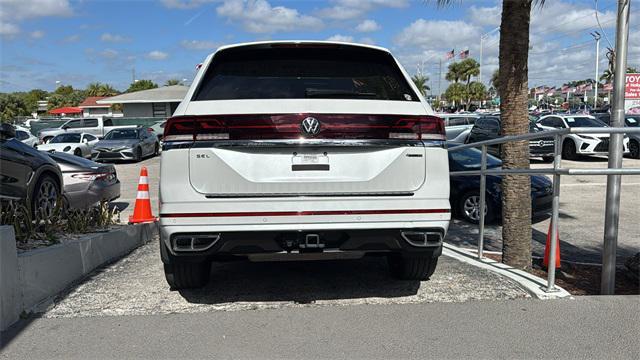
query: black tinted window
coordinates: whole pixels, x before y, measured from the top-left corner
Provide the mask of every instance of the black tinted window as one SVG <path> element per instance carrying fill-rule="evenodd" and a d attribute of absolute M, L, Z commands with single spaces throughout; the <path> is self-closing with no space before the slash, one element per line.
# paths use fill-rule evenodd
<path fill-rule="evenodd" d="M 449 126 L 466 125 L 467 123 L 467 119 L 465 118 L 450 118 L 448 124 Z"/>
<path fill-rule="evenodd" d="M 79 120 L 72 120 L 74 121 L 70 121 L 64 125 L 68 128 L 78 128 L 82 127 L 81 121 Z"/>
<path fill-rule="evenodd" d="M 84 127 L 97 127 L 98 125 L 98 120 L 96 119 L 85 119 L 84 122 Z"/>
<path fill-rule="evenodd" d="M 103 126 L 113 126 L 113 121 L 111 119 L 107 119 L 103 121 Z"/>
<path fill-rule="evenodd" d="M 29 136 L 27 132 L 19 130 L 16 130 L 16 138 L 19 140 L 25 140 L 29 138 Z"/>
<path fill-rule="evenodd" d="M 418 97 L 413 92 L 390 54 L 370 49 L 339 46 L 311 48 L 253 47 L 223 51 L 215 56 L 192 100 L 263 99 L 311 98 L 372 99 L 408 101 L 418 101 Z"/>

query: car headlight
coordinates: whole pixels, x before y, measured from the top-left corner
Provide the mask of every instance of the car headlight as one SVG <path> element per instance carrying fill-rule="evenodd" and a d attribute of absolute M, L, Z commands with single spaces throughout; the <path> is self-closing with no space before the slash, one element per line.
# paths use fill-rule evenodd
<path fill-rule="evenodd" d="M 589 136 L 581 134 L 577 134 L 578 137 L 583 139 L 592 140 L 597 140 L 597 139 L 591 136 Z"/>
<path fill-rule="evenodd" d="M 67 146 L 62 150 L 65 152 L 69 151 L 71 148 L 71 146 Z"/>
<path fill-rule="evenodd" d="M 122 148 L 117 151 L 121 152 L 131 152 L 134 150 L 130 147 L 126 147 L 128 148 Z"/>

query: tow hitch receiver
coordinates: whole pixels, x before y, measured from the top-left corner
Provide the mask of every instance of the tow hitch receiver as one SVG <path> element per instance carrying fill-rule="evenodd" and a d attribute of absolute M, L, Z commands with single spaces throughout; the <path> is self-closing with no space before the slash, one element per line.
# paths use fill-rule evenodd
<path fill-rule="evenodd" d="M 303 241 L 300 241 L 299 245 L 300 249 L 319 250 L 324 249 L 325 245 L 321 240 L 320 236 L 317 234 L 306 234 Z"/>

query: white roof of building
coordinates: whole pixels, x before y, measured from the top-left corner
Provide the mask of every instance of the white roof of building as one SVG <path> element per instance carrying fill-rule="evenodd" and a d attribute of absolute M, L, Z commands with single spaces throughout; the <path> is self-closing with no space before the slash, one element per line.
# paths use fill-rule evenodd
<path fill-rule="evenodd" d="M 119 103 L 123 104 L 128 103 L 141 103 L 176 102 L 181 102 L 185 96 L 189 88 L 188 86 L 178 85 L 172 86 L 165 86 L 153 89 L 138 91 L 119 95 L 103 99 L 97 101 L 98 104 L 114 104 Z"/>

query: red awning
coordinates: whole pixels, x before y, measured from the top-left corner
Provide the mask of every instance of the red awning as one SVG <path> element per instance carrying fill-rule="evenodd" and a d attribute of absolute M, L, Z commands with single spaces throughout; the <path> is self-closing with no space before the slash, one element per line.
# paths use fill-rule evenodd
<path fill-rule="evenodd" d="M 48 112 L 51 114 L 73 114 L 82 113 L 83 111 L 81 108 L 77 107 L 63 107 L 61 108 L 53 109 Z"/>

